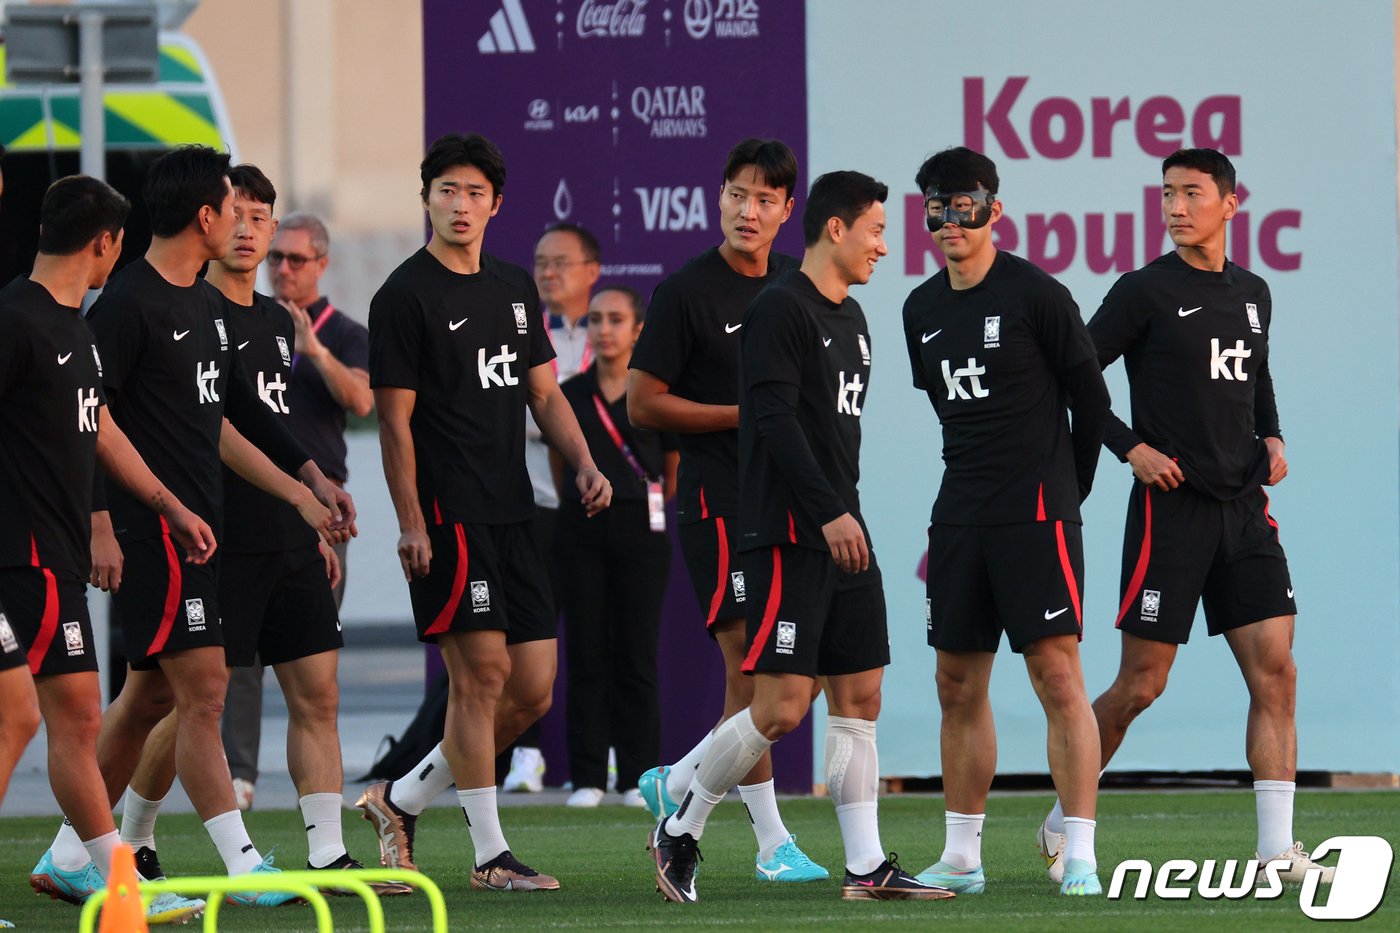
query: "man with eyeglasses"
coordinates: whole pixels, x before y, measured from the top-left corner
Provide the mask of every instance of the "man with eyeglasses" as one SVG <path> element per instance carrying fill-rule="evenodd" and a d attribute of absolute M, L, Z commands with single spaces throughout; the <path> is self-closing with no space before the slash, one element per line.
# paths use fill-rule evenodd
<path fill-rule="evenodd" d="M 348 477 L 345 431 L 347 411 L 364 418 L 374 407 L 368 372 L 368 332 L 365 326 L 337 309 L 319 289 L 329 261 L 329 234 L 323 221 L 308 212 L 290 213 L 279 225 L 266 261 L 275 297 L 289 311 L 295 324 L 295 349 L 287 393 L 293 430 L 326 477 L 343 487 Z M 226 708 L 240 710 L 240 715 L 225 717 L 221 731 L 240 810 L 252 807 L 257 777 L 261 727 L 263 665 L 232 668 Z M 338 610 L 342 602 L 347 574 L 347 541 L 334 546 L 343 572 L 332 593 Z"/>

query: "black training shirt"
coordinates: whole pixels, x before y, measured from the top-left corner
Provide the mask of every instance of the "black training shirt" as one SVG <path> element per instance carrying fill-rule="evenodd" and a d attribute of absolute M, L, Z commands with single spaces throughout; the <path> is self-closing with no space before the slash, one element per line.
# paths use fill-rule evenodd
<path fill-rule="evenodd" d="M 410 424 L 415 449 L 419 502 L 427 523 L 505 524 L 529 520 L 534 515 L 534 498 L 524 459 L 524 430 L 530 369 L 555 358 L 544 329 L 535 282 L 523 268 L 482 254 L 480 273 L 460 274 L 447 269 L 424 247 L 407 259 L 393 272 L 372 299 L 370 315 L 370 370 L 372 386 L 410 389 L 417 393 Z"/>
<path fill-rule="evenodd" d="M 100 409 L 105 403 L 96 344 L 78 309 L 59 304 L 45 287 L 21 275 L 0 291 L 0 567 L 38 566 L 86 579 L 90 571 L 91 497 Z"/>
<path fill-rule="evenodd" d="M 930 520 L 953 525 L 990 525 L 1040 521 L 1080 521 L 1081 485 L 1067 415 L 1068 397 L 1061 377 L 1094 358 L 1094 350 L 1075 302 L 1060 283 L 1024 259 L 1000 250 L 982 282 L 966 290 L 953 290 L 945 268 L 913 290 L 904 305 L 903 322 L 915 387 L 926 392 L 942 425 L 944 473 Z M 1096 462 L 1100 431 L 1096 431 L 1087 455 Z M 1097 375 L 1101 417 L 1108 400 Z M 1092 481 L 1092 462 L 1085 467 Z"/>
<path fill-rule="evenodd" d="M 291 430 L 289 385 L 295 330 L 290 313 L 270 297 L 255 293 L 252 306 L 242 306 L 227 298 L 225 317 L 230 339 L 234 343 L 242 365 L 263 403 Z M 229 468 L 224 467 L 225 531 L 222 550 L 231 553 L 270 553 L 314 545 L 319 537 L 293 506 L 254 486 Z"/>
<path fill-rule="evenodd" d="M 740 550 L 787 543 L 825 551 L 828 547 L 821 527 L 848 512 L 863 525 L 858 494 L 861 413 L 867 399 L 871 360 L 868 328 L 861 306 L 850 296 L 838 304 L 826 299 L 801 269 L 791 269 L 760 295 L 744 315 L 740 359 L 740 473 L 741 477 Z"/>
<path fill-rule="evenodd" d="M 643 370 L 668 384 L 670 394 L 702 404 L 737 405 L 739 396 L 738 376 L 740 335 L 745 311 L 760 291 L 784 272 L 800 265 L 793 257 L 771 252 L 765 277 L 747 277 L 735 271 L 715 248 L 711 248 L 691 260 L 657 286 L 647 312 L 646 324 L 633 352 L 630 368 Z M 737 429 L 703 433 L 681 433 L 676 436 L 680 454 L 677 497 L 677 519 L 682 524 L 738 513 L 739 506 L 738 447 Z"/>
<path fill-rule="evenodd" d="M 325 475 L 343 483 L 348 479 L 347 450 L 345 438 L 346 411 L 332 394 L 315 363 L 304 357 L 295 357 L 288 399 L 295 434 Z M 339 310 L 334 310 L 317 332 L 317 337 L 335 359 L 348 368 L 368 371 L 368 329 Z M 328 306 L 327 298 L 321 297 L 304 309 L 314 323 Z"/>
<path fill-rule="evenodd" d="M 1201 493 L 1224 501 L 1240 496 L 1268 479 L 1269 458 L 1263 437 L 1281 437 L 1273 386 L 1268 366 L 1268 336 L 1272 307 L 1268 285 L 1258 276 L 1230 262 L 1218 273 L 1195 269 L 1173 252 L 1119 278 L 1088 325 L 1103 367 L 1123 356 L 1130 384 L 1132 429 L 1114 417 L 1106 437 L 1106 446 L 1121 459 L 1142 441 L 1177 460 L 1188 484 Z"/>

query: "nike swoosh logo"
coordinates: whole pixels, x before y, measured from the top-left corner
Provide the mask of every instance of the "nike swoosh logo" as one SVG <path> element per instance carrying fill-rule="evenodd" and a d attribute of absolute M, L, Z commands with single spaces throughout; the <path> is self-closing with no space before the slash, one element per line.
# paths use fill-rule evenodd
<path fill-rule="evenodd" d="M 1047 621 L 1051 620 L 1066 612 L 1069 607 L 1065 607 L 1057 611 L 1052 612 L 1047 609 L 1044 613 L 1044 619 Z"/>
<path fill-rule="evenodd" d="M 824 347 L 829 347 L 832 341 L 832 338 L 824 338 L 822 342 Z"/>
<path fill-rule="evenodd" d="M 449 322 L 449 327 L 450 331 L 455 331 L 465 324 L 468 318 L 464 318 L 459 321 L 453 322 Z"/>
<path fill-rule="evenodd" d="M 727 334 L 731 334 L 735 332 L 743 326 L 741 322 L 740 324 L 725 324 L 725 331 Z"/>
<path fill-rule="evenodd" d="M 245 341 L 237 345 L 237 349 L 242 350 L 248 345 L 250 341 Z"/>
<path fill-rule="evenodd" d="M 931 333 L 923 334 L 922 337 L 922 343 L 927 343 L 935 337 L 940 333 L 942 329 L 940 329 Z"/>
<path fill-rule="evenodd" d="M 1294 589 L 1290 587 L 1287 590 L 1287 597 L 1291 599 L 1294 597 Z"/>
<path fill-rule="evenodd" d="M 868 880 L 856 880 L 855 884 L 862 886 L 871 887 L 875 887 L 875 882 Z"/>
<path fill-rule="evenodd" d="M 59 365 L 64 365 L 72 356 L 71 350 L 69 353 L 60 355 L 56 358 Z"/>
<path fill-rule="evenodd" d="M 179 341 L 189 334 L 189 330 L 183 331 L 185 332 L 175 331 L 173 333 L 173 337 L 175 341 Z"/>
<path fill-rule="evenodd" d="M 1202 309 L 1203 306 L 1198 306 L 1189 310 L 1179 307 L 1178 312 L 1178 317 L 1186 317 Z"/>

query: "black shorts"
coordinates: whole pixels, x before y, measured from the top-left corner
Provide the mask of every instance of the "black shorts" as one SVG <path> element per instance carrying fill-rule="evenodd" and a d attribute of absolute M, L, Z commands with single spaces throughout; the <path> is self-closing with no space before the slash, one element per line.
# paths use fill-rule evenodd
<path fill-rule="evenodd" d="M 35 567 L 13 567 L 0 570 L 0 648 L 0 670 L 26 665 L 34 676 L 97 671 L 98 662 L 86 597 L 86 584 L 72 575 Z"/>
<path fill-rule="evenodd" d="M 886 608 L 881 575 L 872 552 L 869 570 L 856 574 L 840 573 L 829 552 L 792 545 L 779 545 L 743 552 L 740 559 L 748 579 L 755 584 L 755 600 L 750 603 L 747 618 L 749 649 L 741 668 L 746 672 L 793 673 L 816 677 L 858 673 L 885 667 L 890 661 Z"/>
<path fill-rule="evenodd" d="M 992 526 L 931 525 L 929 533 L 926 615 L 928 645 L 940 650 L 959 652 L 997 652 L 1003 630 L 1013 651 L 1019 652 L 1038 639 L 1056 635 L 1082 636 L 1082 603 L 1084 572 L 1081 526 L 1074 523 L 1045 521 Z"/>
<path fill-rule="evenodd" d="M 508 645 L 557 638 L 557 619 L 551 598 L 548 573 L 532 536 L 531 521 L 502 525 L 451 523 L 427 528 L 432 551 L 429 574 L 408 584 L 419 640 L 432 643 L 444 632 L 504 630 Z"/>
<path fill-rule="evenodd" d="M 1223 501 L 1199 494 L 1186 485 L 1166 493 L 1135 481 L 1131 491 L 1123 547 L 1122 598 L 1116 624 L 1119 629 L 1145 639 L 1176 644 L 1187 643 L 1199 600 L 1204 606 L 1209 635 L 1215 635 L 1265 619 L 1296 614 L 1293 588 L 1276 521 L 1270 516 L 1268 496 L 1261 487 L 1235 500 Z"/>
<path fill-rule="evenodd" d="M 288 551 L 251 554 L 225 554 L 220 572 L 219 593 L 227 661 L 230 667 L 251 667 L 256 663 L 276 665 L 343 647 L 340 622 L 322 556 L 315 544 Z"/>
<path fill-rule="evenodd" d="M 746 602 L 745 573 L 737 556 L 737 522 L 719 516 L 678 526 L 683 556 L 708 630 L 718 621 L 738 620 L 745 618 Z"/>
<path fill-rule="evenodd" d="M 121 586 L 112 599 L 111 621 L 122 629 L 129 664 L 133 670 L 156 670 L 161 653 L 223 645 L 218 596 L 218 554 L 202 565 L 184 563 L 180 549 L 167 534 L 123 544 L 124 564 Z"/>

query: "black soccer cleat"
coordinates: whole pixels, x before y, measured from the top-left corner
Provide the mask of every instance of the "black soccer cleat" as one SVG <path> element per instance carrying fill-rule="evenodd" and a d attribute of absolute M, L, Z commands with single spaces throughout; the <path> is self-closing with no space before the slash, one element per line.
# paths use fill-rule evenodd
<path fill-rule="evenodd" d="M 664 816 L 649 835 L 647 848 L 653 853 L 656 869 L 655 877 L 657 889 L 667 901 L 678 903 L 696 903 L 698 898 L 694 882 L 698 861 L 702 859 L 696 840 L 689 834 L 673 836 L 666 832 Z"/>
<path fill-rule="evenodd" d="M 306 867 L 308 871 L 352 871 L 363 870 L 364 866 L 346 853 L 325 866 L 314 866 L 308 861 Z M 367 882 L 370 889 L 380 897 L 413 894 L 413 888 L 409 885 L 399 882 L 378 882 Z M 322 887 L 323 893 L 339 896 L 357 896 L 355 892 L 344 888 Z"/>
<path fill-rule="evenodd" d="M 928 900 L 952 898 L 956 895 L 949 889 L 922 883 L 899 867 L 896 853 L 891 852 L 886 860 L 872 872 L 864 875 L 855 875 L 847 869 L 841 891 L 842 900 Z"/>

